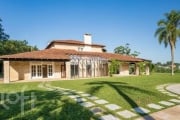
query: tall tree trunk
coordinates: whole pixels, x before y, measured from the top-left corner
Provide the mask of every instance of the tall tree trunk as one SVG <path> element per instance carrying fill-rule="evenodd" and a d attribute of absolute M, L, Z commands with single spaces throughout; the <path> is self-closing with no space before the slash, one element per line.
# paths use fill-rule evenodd
<path fill-rule="evenodd" d="M 173 77 L 174 73 L 174 43 L 172 42 L 170 43 L 171 51 L 171 74 Z"/>

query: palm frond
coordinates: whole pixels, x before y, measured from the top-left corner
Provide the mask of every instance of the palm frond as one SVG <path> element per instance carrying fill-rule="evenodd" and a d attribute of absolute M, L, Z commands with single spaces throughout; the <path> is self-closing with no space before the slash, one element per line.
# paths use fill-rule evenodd
<path fill-rule="evenodd" d="M 166 26 L 167 25 L 167 21 L 163 19 L 162 19 L 158 21 L 157 25 L 160 26 Z"/>

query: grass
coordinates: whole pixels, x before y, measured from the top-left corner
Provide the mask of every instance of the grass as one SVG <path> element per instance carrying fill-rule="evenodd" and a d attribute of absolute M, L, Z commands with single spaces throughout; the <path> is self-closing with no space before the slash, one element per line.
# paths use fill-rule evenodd
<path fill-rule="evenodd" d="M 0 118 L 2 119 L 15 120 L 23 119 L 21 120 L 35 120 L 33 119 L 42 120 L 79 120 L 81 119 L 86 120 L 95 119 L 92 113 L 86 109 L 82 107 L 73 101 L 55 91 L 47 91 L 43 89 L 41 89 L 37 87 L 40 83 L 15 83 L 11 84 L 0 84 L 1 103 L 0 106 Z M 21 106 L 22 104 L 21 100 L 18 99 L 23 93 L 25 97 L 24 104 L 24 112 L 20 111 L 22 110 Z M 35 95 L 34 99 L 31 99 L 32 93 Z M 36 107 L 31 107 L 33 105 Z M 32 101 L 35 100 L 35 102 Z M 4 96 L 6 97 L 1 97 Z M 10 100 L 7 99 L 9 98 Z"/>
<path fill-rule="evenodd" d="M 156 103 L 161 100 L 167 100 L 171 98 L 173 98 L 159 92 L 155 89 L 157 85 L 159 85 L 169 83 L 180 83 L 180 74 L 176 74 L 176 75 L 172 77 L 171 75 L 167 74 L 152 74 L 154 75 L 146 76 L 142 76 L 134 77 L 136 76 L 128 77 L 119 77 L 105 78 L 101 78 L 90 80 L 92 79 L 86 80 L 81 80 L 61 81 L 51 82 L 52 85 L 67 88 L 73 89 L 86 92 L 107 100 L 113 103 L 115 103 L 123 107 L 124 108 L 129 109 L 133 107 L 141 106 L 145 106 L 146 104 L 151 103 L 151 102 Z"/>
<path fill-rule="evenodd" d="M 156 103 L 162 100 L 168 100 L 174 97 L 168 96 L 159 92 L 154 88 L 158 85 L 169 83 L 180 83 L 180 74 L 176 74 L 173 77 L 169 74 L 154 74 L 149 76 L 115 77 L 111 77 L 91 79 L 77 80 L 57 81 L 49 82 L 51 85 L 66 88 L 82 91 L 86 92 L 99 97 L 100 98 L 119 105 L 124 109 L 129 109 L 140 106 L 145 106 L 149 103 Z M 10 109 L 6 109 L 0 104 L 0 119 L 33 119 L 46 120 L 48 119 L 77 120 L 81 119 L 86 120 L 95 119 L 90 111 L 84 108 L 78 105 L 78 104 L 64 96 L 54 91 L 47 91 L 38 87 L 41 82 L 35 82 L 33 83 L 20 83 L 4 84 L 0 84 L 1 104 L 3 101 L 2 96 L 7 96 L 4 98 L 9 98 L 15 101 L 17 97 L 15 94 L 21 95 L 23 89 L 25 96 L 31 96 L 32 92 L 36 97 L 35 104 L 35 108 L 31 109 L 31 105 L 33 102 L 30 97 L 25 100 L 24 108 L 24 114 L 21 114 L 21 107 L 20 100 L 15 104 L 10 104 L 7 99 L 5 102 Z"/>

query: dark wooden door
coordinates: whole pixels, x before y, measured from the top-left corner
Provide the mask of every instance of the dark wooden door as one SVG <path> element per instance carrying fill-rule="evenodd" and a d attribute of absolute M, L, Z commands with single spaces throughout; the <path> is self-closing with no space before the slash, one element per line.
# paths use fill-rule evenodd
<path fill-rule="evenodd" d="M 61 65 L 61 78 L 66 78 L 66 69 L 65 65 Z"/>
<path fill-rule="evenodd" d="M 47 78 L 47 65 L 43 65 L 43 78 Z"/>

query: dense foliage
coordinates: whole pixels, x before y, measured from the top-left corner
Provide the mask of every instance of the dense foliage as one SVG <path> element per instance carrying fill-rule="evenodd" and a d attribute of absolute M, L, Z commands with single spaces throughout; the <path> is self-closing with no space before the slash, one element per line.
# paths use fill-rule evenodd
<path fill-rule="evenodd" d="M 110 65 L 109 68 L 109 72 L 111 77 L 112 75 L 113 74 L 117 74 L 119 72 L 119 68 L 120 62 L 116 60 L 112 60 Z"/>
<path fill-rule="evenodd" d="M 154 64 L 154 72 L 161 73 L 171 73 L 171 62 L 169 61 L 165 63 L 158 62 Z M 174 68 L 174 72 L 176 73 L 180 73 L 180 63 L 173 63 L 175 64 Z"/>
<path fill-rule="evenodd" d="M 22 41 L 18 40 L 0 40 L 0 55 L 14 54 L 17 53 L 25 52 L 30 51 L 37 50 L 39 49 L 35 46 L 31 46 L 27 44 L 29 43 L 25 40 Z"/>

